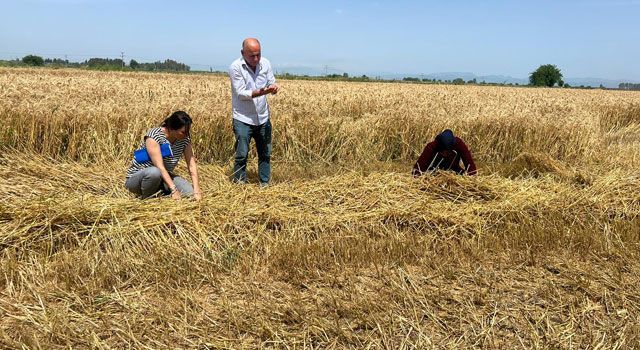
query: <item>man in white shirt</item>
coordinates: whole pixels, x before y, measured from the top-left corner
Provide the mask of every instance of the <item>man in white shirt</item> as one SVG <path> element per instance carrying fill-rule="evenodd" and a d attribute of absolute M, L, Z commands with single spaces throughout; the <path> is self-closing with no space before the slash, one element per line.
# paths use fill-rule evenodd
<path fill-rule="evenodd" d="M 259 41 L 254 38 L 248 38 L 243 41 L 241 53 L 242 57 L 235 60 L 229 67 L 229 73 L 232 89 L 233 128 L 236 139 L 235 152 L 235 159 L 233 177 L 234 181 L 240 183 L 246 183 L 246 167 L 248 151 L 251 138 L 255 139 L 258 156 L 258 172 L 261 185 L 268 185 L 270 178 L 271 130 L 270 113 L 266 95 L 277 93 L 278 89 L 270 62 L 265 58 L 261 58 L 261 49 Z"/>

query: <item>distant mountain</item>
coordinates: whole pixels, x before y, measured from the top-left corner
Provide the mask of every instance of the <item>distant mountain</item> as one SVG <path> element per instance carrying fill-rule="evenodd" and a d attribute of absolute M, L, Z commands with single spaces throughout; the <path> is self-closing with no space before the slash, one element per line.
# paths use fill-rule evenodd
<path fill-rule="evenodd" d="M 528 79 L 515 78 L 510 76 L 498 75 L 480 75 L 480 76 L 470 72 L 440 72 L 442 73 L 419 74 L 397 74 L 389 73 L 381 75 L 385 79 L 395 79 L 400 80 L 405 77 L 411 77 L 423 79 L 450 81 L 461 77 L 466 82 L 475 79 L 478 83 L 482 82 L 491 83 L 500 83 L 509 84 L 507 83 L 516 84 L 514 83 L 523 84 L 528 84 Z"/>
<path fill-rule="evenodd" d="M 518 78 L 502 75 L 475 75 L 474 73 L 466 72 L 444 72 L 440 73 L 433 73 L 421 75 L 419 74 L 385 74 L 381 76 L 386 79 L 395 79 L 400 80 L 405 77 L 409 77 L 442 80 L 453 80 L 457 78 L 461 78 L 466 81 L 472 80 L 475 78 L 477 82 L 495 83 L 528 85 L 529 81 L 528 78 Z M 633 83 L 633 81 L 621 79 L 590 78 L 577 78 L 569 77 L 564 79 L 564 81 L 572 86 L 585 86 L 598 87 L 601 85 L 608 88 L 617 88 L 621 82 L 629 82 Z"/>
<path fill-rule="evenodd" d="M 276 74 L 283 74 L 288 73 L 292 75 L 299 75 L 318 76 L 322 76 L 326 74 L 322 69 L 318 68 L 311 67 L 305 66 L 290 66 L 286 65 L 282 66 L 277 66 L 277 64 L 274 68 Z M 335 74 L 334 70 L 326 72 L 329 74 Z"/>
<path fill-rule="evenodd" d="M 458 78 L 462 78 L 463 80 L 468 81 L 478 77 L 474 74 L 469 72 L 444 72 L 440 73 L 433 73 L 425 75 L 424 76 L 425 79 L 448 80 L 453 80 Z"/>
<path fill-rule="evenodd" d="M 529 80 L 525 79 L 515 78 L 510 76 L 500 75 L 475 75 L 474 73 L 464 72 L 446 72 L 444 73 L 434 73 L 426 75 L 425 74 L 425 78 L 431 79 L 442 80 L 453 80 L 457 78 L 461 78 L 466 81 L 469 81 L 475 79 L 478 83 L 483 82 L 489 83 L 516 84 L 527 84 Z"/>
<path fill-rule="evenodd" d="M 577 87 L 582 85 L 585 86 L 598 87 L 601 85 L 607 88 L 617 88 L 621 82 L 630 82 L 627 80 L 621 80 L 623 79 L 617 80 L 597 78 L 566 78 L 565 82 L 574 87 Z"/>
<path fill-rule="evenodd" d="M 373 79 L 401 80 L 406 77 L 435 80 L 450 81 L 461 77 L 465 82 L 475 79 L 477 83 L 485 82 L 488 83 L 511 84 L 527 85 L 529 82 L 528 78 L 520 78 L 504 75 L 479 75 L 469 72 L 444 72 L 424 74 L 408 73 L 370 72 L 364 74 Z M 617 88 L 621 82 L 638 83 L 633 81 L 623 79 L 585 78 L 578 78 L 568 77 L 563 80 L 574 87 L 583 86 L 599 87 L 601 85 L 608 88 Z M 279 75 L 286 73 L 297 75 L 322 76 L 325 75 L 325 71 L 320 68 L 304 66 L 276 66 L 275 69 Z M 331 74 L 342 74 L 343 72 L 335 69 L 331 69 L 326 73 Z M 363 74 L 352 74 L 348 72 L 350 76 L 359 76 Z"/>

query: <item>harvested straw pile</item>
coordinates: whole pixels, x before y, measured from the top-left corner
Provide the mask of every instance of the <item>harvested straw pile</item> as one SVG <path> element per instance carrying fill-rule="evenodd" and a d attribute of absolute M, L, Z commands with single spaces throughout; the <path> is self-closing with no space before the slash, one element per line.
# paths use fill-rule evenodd
<path fill-rule="evenodd" d="M 640 299 L 635 288 L 640 282 L 640 180 L 635 171 L 640 161 L 633 107 L 613 108 L 638 103 L 639 95 L 600 91 L 421 86 L 415 99 L 416 86 L 385 85 L 380 99 L 366 100 L 372 85 L 287 81 L 273 104 L 275 127 L 273 186 L 237 186 L 228 182 L 230 152 L 225 80 L 213 77 L 33 70 L 0 70 L 0 115 L 11 123 L 1 131 L 0 184 L 4 194 L 0 215 L 0 347 L 11 348 L 347 348 L 591 348 L 640 347 Z M 201 202 L 160 198 L 140 202 L 122 188 L 129 155 L 141 135 L 166 109 L 187 109 L 195 118 L 194 135 L 204 196 Z M 442 173 L 413 180 L 408 174 L 416 154 L 437 128 L 451 124 L 469 142 L 481 165 L 481 176 L 463 177 Z M 558 129 L 558 117 L 572 127 Z M 425 113 L 433 123 L 423 126 Z"/>
<path fill-rule="evenodd" d="M 550 176 L 560 181 L 572 182 L 579 185 L 591 185 L 593 180 L 591 179 L 589 174 L 584 174 L 570 168 L 562 162 L 553 159 L 545 154 L 525 153 L 521 154 L 511 161 L 503 166 L 499 173 L 510 178 L 519 177 L 533 177 L 537 178 L 545 176 Z"/>
<path fill-rule="evenodd" d="M 548 179 L 509 180 L 498 177 L 460 177 L 446 174 L 415 180 L 406 175 L 373 173 L 367 176 L 347 173 L 315 180 L 280 183 L 265 189 L 230 184 L 222 167 L 202 166 L 205 200 L 198 202 L 157 199 L 144 202 L 132 199 L 119 185 L 122 175 L 109 173 L 106 167 L 57 162 L 49 159 L 11 154 L 2 159 L 1 186 L 11 189 L 0 208 L 2 280 L 0 340 L 7 346 L 51 347 L 240 347 L 277 346 L 352 347 L 507 346 L 512 344 L 558 346 L 599 344 L 638 344 L 637 316 L 640 304 L 633 287 L 638 283 L 638 249 L 640 245 L 640 203 L 637 178 L 613 173 L 584 188 Z"/>

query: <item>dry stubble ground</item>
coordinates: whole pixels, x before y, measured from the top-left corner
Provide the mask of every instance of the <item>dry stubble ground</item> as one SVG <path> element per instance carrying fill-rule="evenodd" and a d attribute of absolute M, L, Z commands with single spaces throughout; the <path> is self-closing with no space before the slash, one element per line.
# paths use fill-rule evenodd
<path fill-rule="evenodd" d="M 228 81 L 215 76 L 0 69 L 0 115 L 6 124 L 1 134 L 0 185 L 3 191 L 0 211 L 0 345 L 9 348 L 394 348 L 632 348 L 640 346 L 638 282 L 640 235 L 639 144 L 640 94 L 622 92 L 293 81 L 281 81 L 282 92 L 271 98 L 274 117 L 274 185 L 265 189 L 228 183 L 233 136 L 229 124 Z M 205 197 L 202 202 L 134 199 L 121 187 L 130 153 L 144 131 L 175 109 L 185 109 L 195 118 L 194 137 Z M 415 180 L 407 174 L 423 144 L 445 125 L 451 127 L 470 143 L 483 172 L 478 178 L 440 174 Z"/>

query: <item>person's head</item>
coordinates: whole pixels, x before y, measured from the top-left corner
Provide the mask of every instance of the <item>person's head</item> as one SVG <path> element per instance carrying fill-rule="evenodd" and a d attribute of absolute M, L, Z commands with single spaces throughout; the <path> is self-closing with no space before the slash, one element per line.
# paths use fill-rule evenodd
<path fill-rule="evenodd" d="M 182 111 L 176 111 L 163 121 L 161 125 L 163 127 L 165 127 L 170 134 L 177 139 L 183 139 L 189 136 L 192 120 L 186 112 Z"/>
<path fill-rule="evenodd" d="M 455 137 L 453 133 L 450 129 L 446 129 L 436 136 L 437 147 L 438 151 L 443 152 L 449 152 L 453 150 L 455 145 Z"/>
<path fill-rule="evenodd" d="M 258 40 L 254 38 L 248 38 L 243 41 L 242 46 L 241 54 L 245 61 L 250 67 L 255 68 L 260 61 L 261 55 L 261 49 L 260 44 Z"/>

